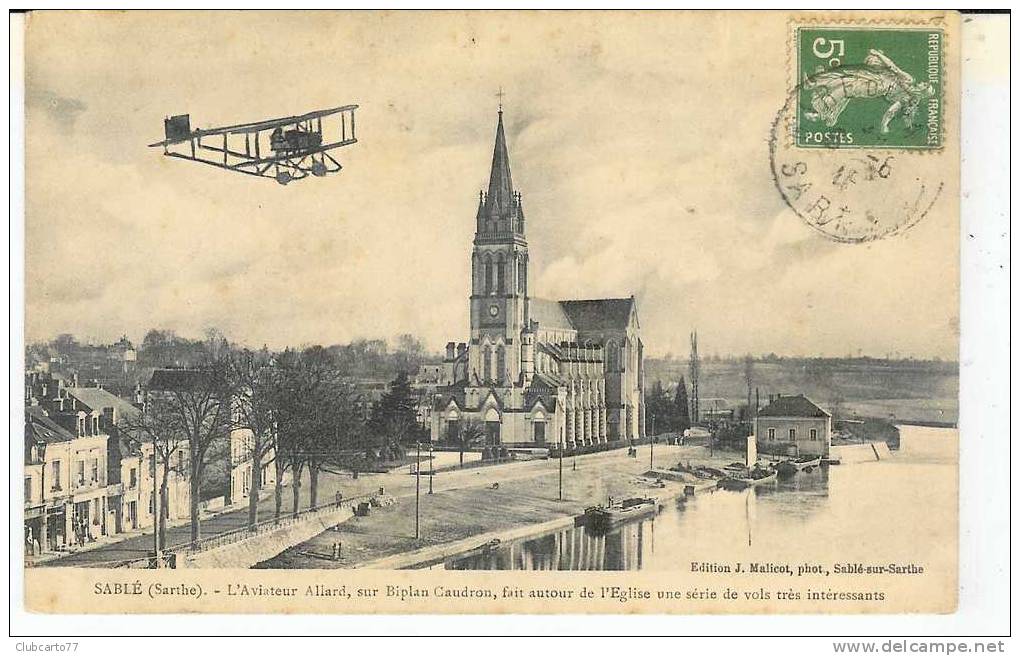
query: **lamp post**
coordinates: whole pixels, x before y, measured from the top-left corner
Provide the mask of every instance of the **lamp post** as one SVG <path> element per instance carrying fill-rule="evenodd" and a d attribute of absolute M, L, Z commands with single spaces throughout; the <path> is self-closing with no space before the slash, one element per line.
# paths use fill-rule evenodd
<path fill-rule="evenodd" d="M 561 437 L 559 445 L 559 463 L 558 467 L 559 471 L 559 500 L 563 501 L 563 453 L 564 447 L 563 434 L 563 430 L 561 427 Z"/>
<path fill-rule="evenodd" d="M 420 439 L 416 443 L 416 463 L 415 510 L 415 540 L 418 540 L 420 536 L 420 455 Z"/>
<path fill-rule="evenodd" d="M 654 454 L 655 432 L 655 416 L 653 413 L 651 416 L 652 434 L 650 437 L 650 469 L 654 469 Z"/>
<path fill-rule="evenodd" d="M 157 482 L 157 476 L 156 443 L 154 439 L 152 446 L 152 456 L 153 506 L 154 513 L 153 514 L 154 564 L 154 568 L 159 569 L 161 565 L 159 537 L 159 518 L 161 513 L 159 496 L 157 492 L 158 487 Z"/>
<path fill-rule="evenodd" d="M 429 485 L 428 494 L 432 496 L 433 492 L 434 461 L 433 444 L 430 438 L 429 449 L 430 468 L 429 477 Z"/>

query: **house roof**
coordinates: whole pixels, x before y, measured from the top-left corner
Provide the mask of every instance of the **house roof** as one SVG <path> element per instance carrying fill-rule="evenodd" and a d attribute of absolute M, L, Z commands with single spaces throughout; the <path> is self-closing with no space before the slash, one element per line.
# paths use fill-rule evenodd
<path fill-rule="evenodd" d="M 634 297 L 619 299 L 563 300 L 559 304 L 572 325 L 579 331 L 600 330 L 624 330 L 628 327 L 635 302 Z"/>
<path fill-rule="evenodd" d="M 140 414 L 140 410 L 128 401 L 103 389 L 92 387 L 73 387 L 67 389 L 67 393 L 92 410 L 100 411 L 104 408 L 110 407 L 114 408 L 118 417 L 132 417 Z"/>
<path fill-rule="evenodd" d="M 758 412 L 758 417 L 826 417 L 831 415 L 802 394 L 791 396 L 781 396 L 775 399 L 767 406 Z"/>
<path fill-rule="evenodd" d="M 25 440 L 35 442 L 52 443 L 72 441 L 75 436 L 48 417 L 43 409 L 37 406 L 26 407 L 25 416 Z"/>

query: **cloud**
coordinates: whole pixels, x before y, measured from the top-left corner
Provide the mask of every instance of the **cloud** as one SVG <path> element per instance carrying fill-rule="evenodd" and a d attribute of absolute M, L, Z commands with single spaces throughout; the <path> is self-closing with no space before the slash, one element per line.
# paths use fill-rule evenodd
<path fill-rule="evenodd" d="M 62 133 L 66 135 L 73 132 L 78 118 L 88 108 L 85 103 L 75 98 L 65 97 L 47 89 L 36 88 L 30 85 L 27 89 L 25 100 L 27 112 L 42 111 L 46 113 L 52 121 L 52 125 Z"/>

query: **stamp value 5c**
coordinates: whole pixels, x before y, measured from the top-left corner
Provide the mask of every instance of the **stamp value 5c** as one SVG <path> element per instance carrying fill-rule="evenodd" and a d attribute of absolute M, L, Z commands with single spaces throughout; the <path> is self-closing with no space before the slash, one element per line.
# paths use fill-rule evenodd
<path fill-rule="evenodd" d="M 797 81 L 796 146 L 803 148 L 853 148 L 938 149 L 943 145 L 944 65 L 944 32 L 940 29 L 849 27 L 801 27 L 796 29 L 795 42 L 798 77 Z"/>

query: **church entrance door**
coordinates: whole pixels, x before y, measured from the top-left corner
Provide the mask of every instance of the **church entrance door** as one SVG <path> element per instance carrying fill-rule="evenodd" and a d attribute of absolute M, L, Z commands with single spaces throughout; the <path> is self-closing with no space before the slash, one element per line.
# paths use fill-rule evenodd
<path fill-rule="evenodd" d="M 487 421 L 485 425 L 486 431 L 486 445 L 492 446 L 500 444 L 500 421 Z"/>
<path fill-rule="evenodd" d="M 534 442 L 538 445 L 545 445 L 545 422 L 538 421 L 533 423 L 534 431 Z"/>

